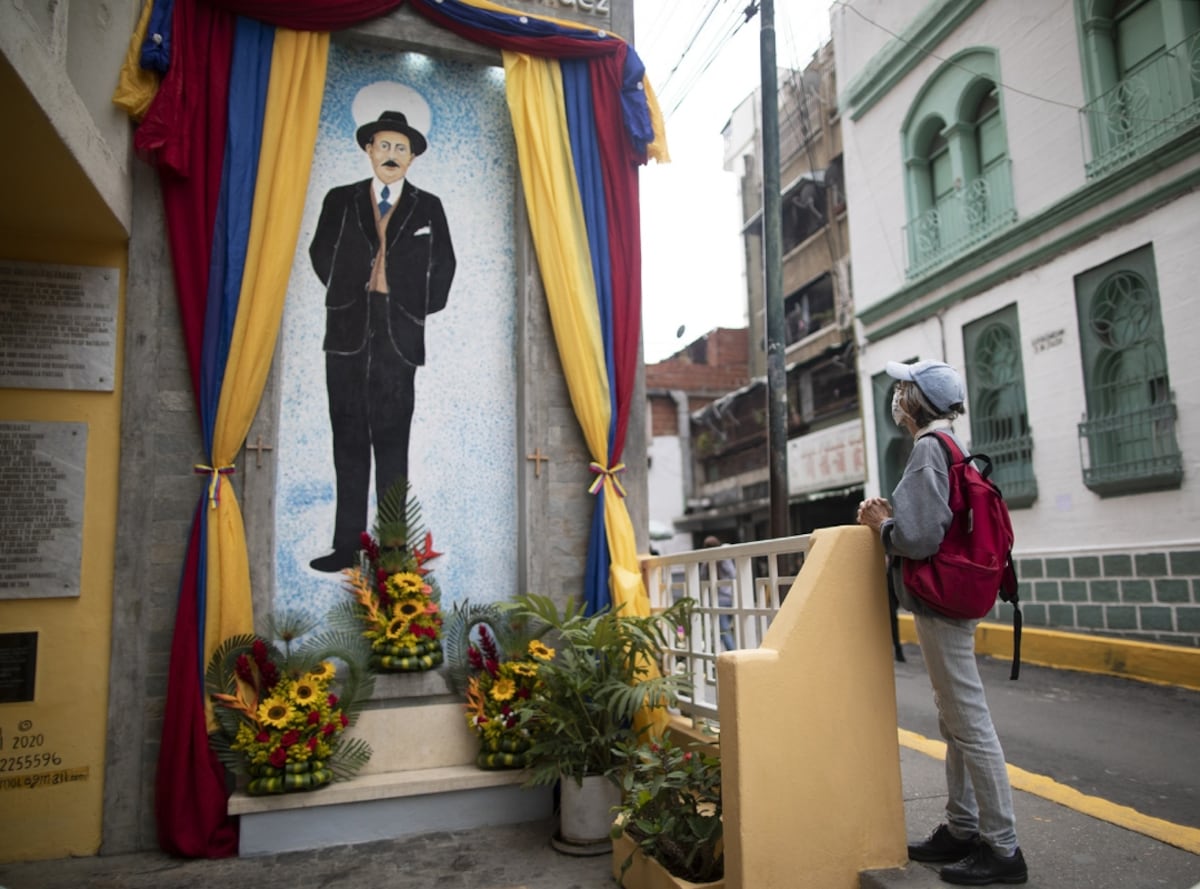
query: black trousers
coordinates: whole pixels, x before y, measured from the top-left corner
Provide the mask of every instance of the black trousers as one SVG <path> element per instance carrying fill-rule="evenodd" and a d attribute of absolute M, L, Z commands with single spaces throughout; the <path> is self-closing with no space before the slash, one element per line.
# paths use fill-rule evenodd
<path fill-rule="evenodd" d="M 374 456 L 377 503 L 398 479 L 407 478 L 409 441 L 414 405 L 415 368 L 396 351 L 388 331 L 388 296 L 372 292 L 370 296 L 369 337 L 365 348 L 353 354 L 326 353 L 326 375 L 336 483 L 336 518 L 332 544 L 335 550 L 358 550 L 361 534 L 366 528 L 371 465 Z"/>

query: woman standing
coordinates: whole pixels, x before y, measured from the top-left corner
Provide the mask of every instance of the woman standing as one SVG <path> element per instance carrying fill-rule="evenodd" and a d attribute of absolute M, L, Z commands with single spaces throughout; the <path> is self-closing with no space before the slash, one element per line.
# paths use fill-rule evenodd
<path fill-rule="evenodd" d="M 1027 882 L 1027 866 L 1017 842 L 1012 797 L 1004 755 L 992 721 L 975 657 L 974 643 L 977 620 L 951 619 L 927 607 L 903 585 L 903 559 L 924 559 L 936 553 L 950 524 L 948 457 L 931 432 L 942 429 L 953 435 L 951 422 L 963 409 L 965 390 L 958 372 L 943 362 L 923 361 L 912 364 L 888 362 L 887 373 L 896 380 L 892 403 L 892 420 L 915 438 L 914 449 L 891 499 L 871 498 L 859 505 L 858 520 L 878 533 L 889 558 L 889 570 L 901 605 L 911 611 L 937 706 L 940 731 L 947 745 L 945 765 L 948 795 L 945 821 L 925 840 L 907 847 L 913 861 L 946 863 L 939 873 L 944 882 L 961 885 L 1015 884 Z"/>

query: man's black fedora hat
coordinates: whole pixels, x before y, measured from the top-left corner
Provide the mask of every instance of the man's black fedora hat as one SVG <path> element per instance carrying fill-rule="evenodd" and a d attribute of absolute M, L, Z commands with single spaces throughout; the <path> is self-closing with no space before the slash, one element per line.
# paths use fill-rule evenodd
<path fill-rule="evenodd" d="M 361 148 L 365 149 L 376 133 L 383 131 L 398 132 L 407 136 L 410 142 L 410 146 L 414 157 L 423 153 L 427 146 L 426 139 L 420 132 L 408 125 L 406 117 L 403 113 L 392 111 L 384 111 L 376 121 L 369 122 L 359 127 L 356 133 L 356 139 Z"/>

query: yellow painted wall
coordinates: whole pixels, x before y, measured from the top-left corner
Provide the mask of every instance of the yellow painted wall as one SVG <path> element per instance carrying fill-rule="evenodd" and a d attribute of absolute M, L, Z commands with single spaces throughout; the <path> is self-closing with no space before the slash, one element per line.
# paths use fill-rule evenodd
<path fill-rule="evenodd" d="M 725 652 L 718 657 L 719 705 L 726 853 L 726 889 L 857 889 L 861 870 L 904 866 L 907 859 L 892 655 L 884 584 L 883 553 L 877 537 L 864 527 L 839 527 L 815 531 L 803 567 L 759 649 Z"/>
<path fill-rule="evenodd" d="M 106 737 L 106 713 L 110 663 L 113 579 L 118 490 L 124 301 L 127 251 L 125 245 L 67 244 L 44 238 L 26 238 L 6 232 L 0 240 L 0 258 L 20 261 L 107 267 L 120 270 L 115 386 L 113 392 L 0 389 L 0 421 L 81 422 L 87 424 L 82 560 L 78 598 L 0 600 L 0 632 L 38 632 L 37 670 L 34 702 L 0 704 L 0 860 L 8 861 L 96 854 L 100 846 Z"/>

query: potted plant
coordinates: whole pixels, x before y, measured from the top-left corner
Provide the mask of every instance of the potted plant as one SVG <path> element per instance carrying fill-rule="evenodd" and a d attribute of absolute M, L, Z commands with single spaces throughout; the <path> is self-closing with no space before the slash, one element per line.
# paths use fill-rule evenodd
<path fill-rule="evenodd" d="M 532 699 L 530 722 L 533 742 L 527 753 L 531 785 L 561 783 L 560 829 L 555 846 L 566 852 L 608 852 L 612 809 L 620 799 L 615 775 L 621 763 L 617 748 L 639 740 L 634 718 L 642 708 L 674 705 L 685 677 L 657 674 L 663 651 L 681 626 L 688 626 L 692 601 L 685 598 L 663 612 L 646 616 L 627 615 L 611 609 L 591 615 L 584 614 L 582 605 L 568 604 L 561 613 L 549 598 L 530 594 L 516 601 L 517 618 L 530 621 L 537 637 L 545 633 L 556 654 L 539 665 L 538 688 Z"/>
<path fill-rule="evenodd" d="M 626 889 L 659 889 L 663 887 L 722 887 L 724 873 L 720 757 L 711 745 L 694 742 L 684 749 L 667 737 L 663 741 L 623 747 L 620 752 L 625 764 L 622 774 L 623 801 L 613 826 L 613 876 Z"/>
<path fill-rule="evenodd" d="M 371 747 L 361 739 L 345 739 L 343 731 L 354 722 L 373 689 L 374 680 L 366 668 L 367 648 L 356 634 L 329 632 L 299 640 L 316 629 L 316 621 L 299 612 L 286 612 L 271 621 L 270 639 L 251 634 L 228 638 L 215 651 L 206 670 L 206 684 L 218 730 L 210 735 L 210 742 L 219 759 L 240 779 L 248 794 L 259 795 L 318 789 L 331 781 L 350 778 L 370 759 Z"/>

